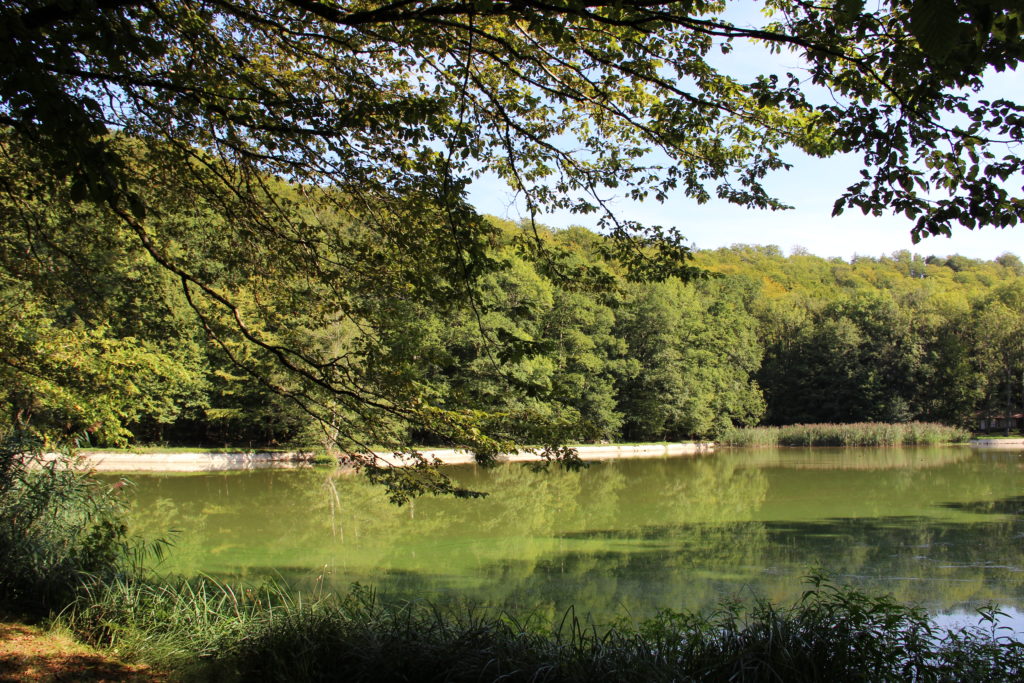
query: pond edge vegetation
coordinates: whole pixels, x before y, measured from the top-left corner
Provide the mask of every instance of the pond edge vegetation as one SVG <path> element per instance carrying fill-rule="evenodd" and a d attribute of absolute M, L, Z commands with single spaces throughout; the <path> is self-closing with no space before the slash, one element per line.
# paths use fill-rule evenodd
<path fill-rule="evenodd" d="M 31 467 L 39 458 L 38 444 L 10 439 L 0 446 L 0 552 L 6 559 L 0 569 L 0 609 L 67 627 L 85 642 L 104 648 L 127 661 L 141 661 L 188 680 L 324 680 L 341 676 L 354 681 L 382 681 L 413 677 L 419 680 L 544 680 L 548 681 L 621 680 L 793 680 L 1018 680 L 1024 672 L 1024 645 L 1000 631 L 995 610 L 985 612 L 977 625 L 947 630 L 934 627 L 923 610 L 835 584 L 818 575 L 811 576 L 802 600 L 787 608 L 760 601 L 744 609 L 738 602 L 724 602 L 710 615 L 666 611 L 642 624 L 623 619 L 603 626 L 569 611 L 559 624 L 546 624 L 528 615 L 513 615 L 468 604 L 443 608 L 424 602 L 387 603 L 367 587 L 354 586 L 348 594 L 293 594 L 276 585 L 236 586 L 207 577 L 187 578 L 159 576 L 142 568 L 148 557 L 168 551 L 166 543 L 129 538 L 123 519 L 125 504 L 120 485 L 106 486 L 86 472 L 53 464 Z"/>
<path fill-rule="evenodd" d="M 970 432 L 963 428 L 923 422 L 893 423 L 864 422 L 843 424 L 837 423 L 802 424 L 736 428 L 726 431 L 721 440 L 721 445 L 739 447 L 768 447 L 787 446 L 804 447 L 897 446 L 932 445 L 950 443 L 966 443 L 970 437 Z"/>

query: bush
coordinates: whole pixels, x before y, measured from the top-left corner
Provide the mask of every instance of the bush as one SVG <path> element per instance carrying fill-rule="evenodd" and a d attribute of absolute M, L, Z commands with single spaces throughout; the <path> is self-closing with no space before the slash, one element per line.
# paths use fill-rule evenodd
<path fill-rule="evenodd" d="M 77 466 L 73 457 L 65 455 L 49 462 L 43 460 L 40 441 L 23 435 L 16 435 L 0 441 L 0 559 L 0 606 L 27 614 L 40 615 L 67 605 L 86 582 L 111 578 L 120 571 L 129 549 L 123 517 L 123 501 L 111 487 L 102 485 Z"/>

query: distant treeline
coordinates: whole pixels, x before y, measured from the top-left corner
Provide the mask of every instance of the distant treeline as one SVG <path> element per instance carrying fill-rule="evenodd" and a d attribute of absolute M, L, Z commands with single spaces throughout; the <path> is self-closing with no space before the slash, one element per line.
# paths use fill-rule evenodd
<path fill-rule="evenodd" d="M 494 241 L 468 280 L 456 276 L 460 263 L 396 264 L 388 261 L 387 245 L 353 242 L 337 280 L 365 269 L 333 310 L 324 276 L 310 286 L 301 268 L 266 260 L 268 272 L 243 275 L 224 267 L 221 253 L 207 275 L 268 323 L 256 346 L 209 341 L 210 318 L 188 301 L 177 278 L 127 246 L 134 237 L 110 226 L 106 243 L 74 241 L 81 222 L 108 220 L 81 210 L 48 217 L 46 240 L 8 230 L 0 240 L 0 294 L 7 311 L 0 326 L 0 430 L 27 425 L 46 433 L 88 433 L 96 444 L 135 442 L 254 445 L 313 442 L 334 436 L 311 417 L 310 400 L 296 402 L 288 372 L 273 358 L 279 345 L 302 344 L 372 387 L 415 387 L 417 396 L 444 410 L 480 416 L 481 427 L 524 442 L 715 438 L 736 425 L 924 421 L 969 427 L 976 418 L 1020 411 L 1024 389 L 1024 265 L 1012 253 L 984 262 L 958 256 L 922 259 L 904 251 L 880 258 L 824 259 L 800 251 L 785 257 L 777 247 L 741 246 L 698 252 L 694 264 L 712 274 L 692 281 L 637 282 L 607 257 L 604 238 L 580 227 L 551 231 L 493 219 Z M 217 247 L 217 228 L 184 216 L 175 230 L 195 248 L 194 268 L 204 268 L 202 249 Z M 361 425 L 388 419 L 387 401 L 369 396 L 366 405 L 385 406 L 369 416 L 339 411 L 337 420 L 358 440 Z M 439 443 L 432 431 L 400 427 L 409 443 Z M 208 246 L 194 237 L 208 230 Z"/>
<path fill-rule="evenodd" d="M 935 421 L 958 426 L 976 426 L 978 418 L 1018 413 L 1024 400 L 1024 266 L 1018 257 L 1008 253 L 988 262 L 958 256 L 922 258 L 904 251 L 880 258 L 824 259 L 797 251 L 787 259 L 774 247 L 737 246 L 700 254 L 700 261 L 712 269 L 753 283 L 756 293 L 751 311 L 758 322 L 758 338 L 765 352 L 762 366 L 754 375 L 767 400 L 763 424 Z"/>

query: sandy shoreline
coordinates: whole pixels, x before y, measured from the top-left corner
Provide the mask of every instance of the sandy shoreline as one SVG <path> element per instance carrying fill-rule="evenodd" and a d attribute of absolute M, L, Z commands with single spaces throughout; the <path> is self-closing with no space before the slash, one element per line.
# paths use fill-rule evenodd
<path fill-rule="evenodd" d="M 972 439 L 968 444 L 973 447 L 994 448 L 1004 448 L 1018 450 L 1024 449 L 1024 438 L 1018 438 L 1008 439 L 1004 438 L 994 439 L 988 439 L 983 438 L 979 439 Z"/>
<path fill-rule="evenodd" d="M 313 453 L 304 451 L 224 453 L 195 451 L 179 453 L 147 453 L 93 452 L 80 454 L 85 465 L 98 471 L 117 472 L 147 471 L 158 472 L 194 472 L 240 470 L 268 468 L 296 468 L 312 466 Z M 665 444 L 576 446 L 580 458 L 586 461 L 629 458 L 644 458 L 693 455 L 712 452 L 715 448 L 713 442 L 690 442 Z M 445 465 L 471 464 L 475 461 L 470 453 L 451 449 L 423 451 L 425 456 L 435 458 Z M 500 460 L 512 462 L 538 460 L 536 455 L 524 452 L 503 455 Z M 383 461 L 401 465 L 391 453 L 379 453 Z M 46 454 L 45 459 L 52 460 L 58 458 L 57 454 Z"/>

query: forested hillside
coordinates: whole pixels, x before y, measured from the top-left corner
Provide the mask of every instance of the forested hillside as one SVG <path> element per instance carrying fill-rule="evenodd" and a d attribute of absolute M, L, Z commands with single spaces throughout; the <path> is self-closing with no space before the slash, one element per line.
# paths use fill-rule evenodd
<path fill-rule="evenodd" d="M 1024 382 L 1024 266 L 1016 255 L 1007 253 L 992 261 L 978 261 L 959 256 L 922 258 L 903 251 L 879 258 L 856 257 L 850 262 L 797 253 L 785 258 L 776 247 L 739 246 L 700 254 L 699 262 L 729 277 L 747 281 L 756 292 L 750 312 L 758 320 L 758 338 L 765 358 L 755 377 L 766 399 L 765 423 L 885 421 L 927 420 L 970 426 L 977 416 L 993 416 L 1020 409 Z"/>
<path fill-rule="evenodd" d="M 127 231 L 101 213 L 45 203 L 4 207 L 32 231 L 0 228 L 1 392 L 4 429 L 25 425 L 51 436 L 87 434 L 93 444 L 155 443 L 259 446 L 340 441 L 366 447 L 385 442 L 427 445 L 452 443 L 452 433 L 411 422 L 388 407 L 386 391 L 420 400 L 442 415 L 465 415 L 484 432 L 523 443 L 713 438 L 734 424 L 930 420 L 969 426 L 977 415 L 1020 410 L 1024 385 L 1024 265 L 1012 254 L 987 263 L 959 257 L 921 259 L 905 253 L 846 261 L 797 253 L 786 258 L 776 247 L 744 246 L 697 253 L 695 264 L 709 273 L 686 284 L 675 278 L 640 282 L 608 255 L 607 239 L 581 228 L 555 230 L 491 219 L 490 246 L 471 263 L 445 262 L 424 246 L 420 260 L 398 255 L 379 239 L 366 237 L 354 216 L 324 215 L 322 205 L 293 195 L 296 212 L 310 214 L 305 227 L 319 241 L 315 259 L 281 268 L 272 244 L 237 245 L 183 193 L 179 202 L 167 202 L 155 225 L 204 277 L 266 323 L 252 341 L 226 335 L 225 324 L 189 297 L 190 289 L 145 253 L 129 248 Z M 332 403 L 296 381 L 294 364 L 314 388 L 318 379 L 291 349 L 298 349 L 359 385 L 378 387 L 366 405 Z M 327 409 L 345 430 L 325 429 L 315 417 Z M 244 248 L 248 256 L 230 268 L 232 251 Z M 325 268 L 336 270 L 311 274 L 301 266 Z M 89 234 L 107 235 L 103 242 L 80 238 Z"/>

